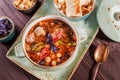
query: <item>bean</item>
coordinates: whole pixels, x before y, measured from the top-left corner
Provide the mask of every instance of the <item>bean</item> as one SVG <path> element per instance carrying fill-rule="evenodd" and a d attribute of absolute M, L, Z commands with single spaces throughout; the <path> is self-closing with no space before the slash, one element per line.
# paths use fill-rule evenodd
<path fill-rule="evenodd" d="M 56 66 L 57 62 L 56 60 L 53 60 L 51 63 L 52 66 Z"/>
<path fill-rule="evenodd" d="M 55 53 L 54 55 L 53 53 L 51 56 L 51 59 L 55 59 L 56 57 Z"/>
<path fill-rule="evenodd" d="M 45 57 L 45 62 L 50 63 L 51 62 L 51 58 L 49 57 Z"/>
<path fill-rule="evenodd" d="M 62 54 L 61 53 L 57 53 L 56 55 L 58 58 L 62 57 Z"/>
<path fill-rule="evenodd" d="M 57 62 L 60 63 L 61 61 L 60 57 L 59 59 L 58 57 Z"/>

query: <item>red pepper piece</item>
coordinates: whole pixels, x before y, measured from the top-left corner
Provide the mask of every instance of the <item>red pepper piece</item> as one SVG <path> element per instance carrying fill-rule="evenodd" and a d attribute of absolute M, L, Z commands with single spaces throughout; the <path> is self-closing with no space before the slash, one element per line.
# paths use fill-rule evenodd
<path fill-rule="evenodd" d="M 62 37 L 63 29 L 57 29 L 52 35 L 53 40 L 54 42 L 58 40 Z"/>
<path fill-rule="evenodd" d="M 49 47 L 46 47 L 41 51 L 40 56 L 40 60 L 42 60 L 49 54 L 47 54 L 49 50 Z"/>

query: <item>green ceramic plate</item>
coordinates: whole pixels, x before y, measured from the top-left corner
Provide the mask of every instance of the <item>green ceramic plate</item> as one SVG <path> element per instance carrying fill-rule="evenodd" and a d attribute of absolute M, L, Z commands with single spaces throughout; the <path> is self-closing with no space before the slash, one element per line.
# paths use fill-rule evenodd
<path fill-rule="evenodd" d="M 107 36 L 111 39 L 115 41 L 120 42 L 120 0 L 103 0 L 103 1 L 100 6 L 97 13 L 97 19 L 101 29 L 106 35 Z"/>
<path fill-rule="evenodd" d="M 20 45 L 22 36 L 24 31 L 29 24 L 36 19 L 37 19 L 43 16 L 48 15 L 56 15 L 60 16 L 56 9 L 55 8 L 53 4 L 53 0 L 46 0 L 38 10 L 36 13 L 26 25 L 25 27 L 19 36 L 16 41 L 13 45 L 8 52 L 6 56 L 7 56 L 8 60 L 9 59 L 16 64 L 31 74 L 38 78 L 42 80 L 69 80 L 77 68 L 79 64 L 83 58 L 85 54 L 92 42 L 98 32 L 99 29 L 96 18 L 96 10 L 94 10 L 92 14 L 91 14 L 89 18 L 83 21 L 71 21 L 69 20 L 70 23 L 74 25 L 77 29 L 78 30 L 82 29 L 84 33 L 84 29 L 87 33 L 86 36 L 87 34 L 87 40 L 81 43 L 79 49 L 79 51 L 74 61 L 69 66 L 56 71 L 48 71 L 36 66 L 30 62 L 27 58 L 22 55 L 23 51 L 22 52 L 22 47 Z M 79 33 L 82 37 L 84 34 L 83 32 L 82 35 L 79 31 Z M 18 48 L 19 51 L 17 51 Z M 16 48 L 17 46 L 17 49 Z"/>

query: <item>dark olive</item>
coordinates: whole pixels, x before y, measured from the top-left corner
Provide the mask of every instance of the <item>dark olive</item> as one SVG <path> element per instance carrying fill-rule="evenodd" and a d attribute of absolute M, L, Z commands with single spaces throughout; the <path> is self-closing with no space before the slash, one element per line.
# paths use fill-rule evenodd
<path fill-rule="evenodd" d="M 64 56 L 67 58 L 71 57 L 70 56 L 68 52 L 66 52 Z"/>
<path fill-rule="evenodd" d="M 51 49 L 55 54 L 57 50 L 57 49 L 55 45 L 51 45 Z"/>
<path fill-rule="evenodd" d="M 46 38 L 47 36 L 47 42 L 48 44 L 52 44 L 53 42 L 52 37 L 49 32 L 48 34 L 47 32 Z"/>
<path fill-rule="evenodd" d="M 45 61 L 43 60 L 42 60 L 38 63 L 41 65 L 45 65 Z"/>

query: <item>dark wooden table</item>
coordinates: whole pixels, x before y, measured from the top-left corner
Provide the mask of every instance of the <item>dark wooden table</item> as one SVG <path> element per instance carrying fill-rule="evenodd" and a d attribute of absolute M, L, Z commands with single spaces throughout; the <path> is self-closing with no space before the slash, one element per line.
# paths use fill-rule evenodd
<path fill-rule="evenodd" d="M 109 39 L 100 31 L 99 32 L 90 47 L 83 59 L 82 61 L 73 75 L 71 79 L 72 80 L 89 80 L 91 73 L 92 67 L 94 66 L 95 62 L 93 58 L 94 50 L 95 52 L 96 46 L 97 46 L 101 43 L 108 43 L 109 45 L 109 56 L 106 62 L 102 63 L 102 66 L 101 64 L 97 75 L 96 80 L 120 80 L 120 43 L 115 42 Z M 13 40 L 10 41 L 6 43 L 0 43 L 0 80 L 38 80 L 37 78 L 33 77 L 33 76 L 22 69 L 7 59 L 5 55 L 13 43 L 24 27 L 25 25 L 29 20 L 35 12 L 29 15 L 26 15 L 20 12 L 13 7 L 12 2 L 14 0 L 0 0 L 0 16 L 7 16 L 11 18 L 14 22 L 16 26 L 16 33 Z M 39 4 L 38 6 L 39 8 L 40 3 L 37 4 Z"/>

